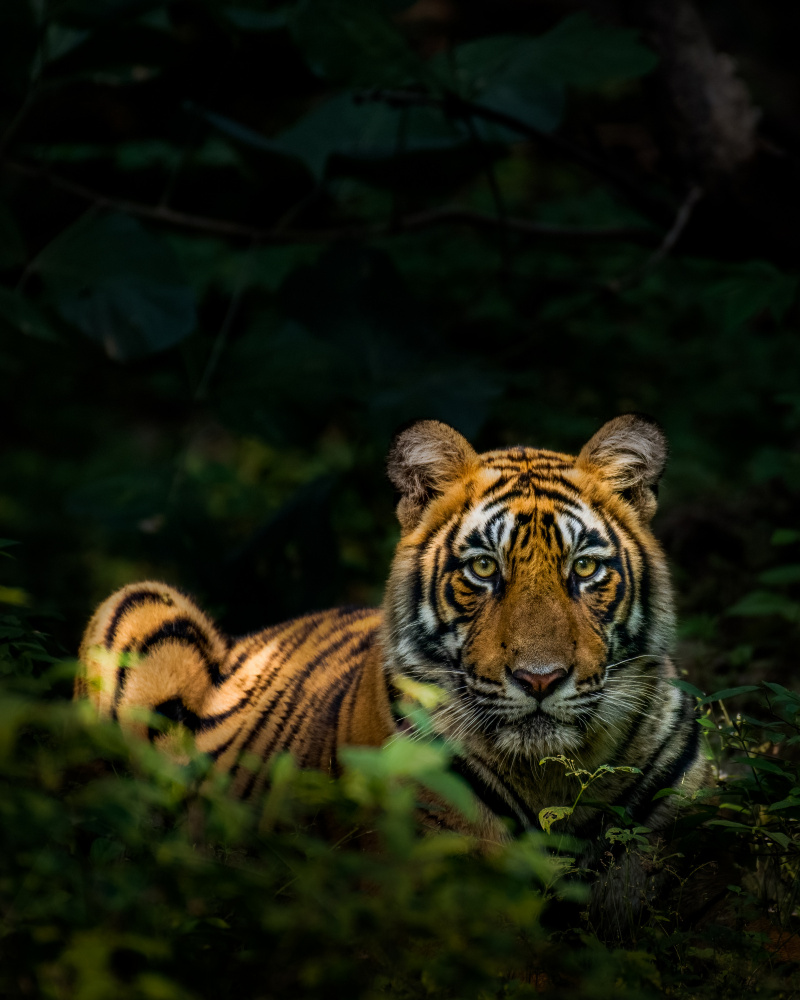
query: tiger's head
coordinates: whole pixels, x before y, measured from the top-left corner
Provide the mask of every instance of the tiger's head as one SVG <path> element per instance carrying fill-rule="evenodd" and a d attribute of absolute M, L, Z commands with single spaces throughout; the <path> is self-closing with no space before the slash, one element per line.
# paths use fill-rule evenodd
<path fill-rule="evenodd" d="M 435 717 L 437 728 L 458 740 L 478 737 L 509 756 L 580 752 L 602 734 L 625 733 L 624 721 L 641 711 L 650 668 L 665 660 L 673 639 L 672 593 L 665 558 L 648 525 L 656 508 L 656 488 L 667 458 L 666 440 L 658 425 L 638 415 L 622 415 L 603 426 L 575 456 L 521 446 L 478 454 L 456 430 L 436 421 L 421 421 L 398 436 L 389 455 L 388 474 L 402 496 L 397 510 L 402 533 L 391 571 L 385 602 L 387 664 L 390 674 L 437 685 L 448 695 Z"/>

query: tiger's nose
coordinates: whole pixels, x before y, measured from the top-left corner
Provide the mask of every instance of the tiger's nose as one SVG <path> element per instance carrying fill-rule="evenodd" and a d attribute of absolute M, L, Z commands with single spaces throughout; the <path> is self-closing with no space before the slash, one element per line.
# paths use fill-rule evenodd
<path fill-rule="evenodd" d="M 542 700 L 554 691 L 567 675 L 567 669 L 558 667 L 540 672 L 522 668 L 513 671 L 512 675 L 528 694 Z"/>

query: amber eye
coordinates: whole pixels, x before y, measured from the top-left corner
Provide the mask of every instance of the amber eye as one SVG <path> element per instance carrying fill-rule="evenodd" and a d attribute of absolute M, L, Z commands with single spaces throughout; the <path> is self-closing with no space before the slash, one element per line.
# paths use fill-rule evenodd
<path fill-rule="evenodd" d="M 477 557 L 470 562 L 470 568 L 475 575 L 482 579 L 487 579 L 497 574 L 499 569 L 498 564 L 493 558 L 487 555 L 482 555 Z"/>
<path fill-rule="evenodd" d="M 583 579 L 587 579 L 595 574 L 599 568 L 599 564 L 597 560 L 588 556 L 584 556 L 575 560 L 572 568 L 574 573 L 579 577 Z"/>

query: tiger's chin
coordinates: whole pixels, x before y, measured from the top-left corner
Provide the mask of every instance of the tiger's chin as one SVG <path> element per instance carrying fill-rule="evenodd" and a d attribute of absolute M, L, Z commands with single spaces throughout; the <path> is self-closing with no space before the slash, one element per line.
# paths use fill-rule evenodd
<path fill-rule="evenodd" d="M 512 759 L 519 756 L 536 758 L 569 754 L 578 751 L 584 741 L 584 735 L 578 726 L 562 721 L 543 711 L 538 711 L 528 715 L 524 718 L 497 727 L 493 734 L 498 751 L 509 755 Z"/>

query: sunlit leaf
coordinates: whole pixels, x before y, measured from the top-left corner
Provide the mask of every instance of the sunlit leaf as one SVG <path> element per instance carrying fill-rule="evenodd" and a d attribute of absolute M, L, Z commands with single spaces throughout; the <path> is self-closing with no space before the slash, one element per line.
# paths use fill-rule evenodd
<path fill-rule="evenodd" d="M 552 826 L 556 822 L 569 817 L 574 812 L 574 808 L 570 806 L 558 806 L 556 807 L 548 807 L 541 810 L 538 815 L 539 822 L 544 832 L 549 834 Z"/>

